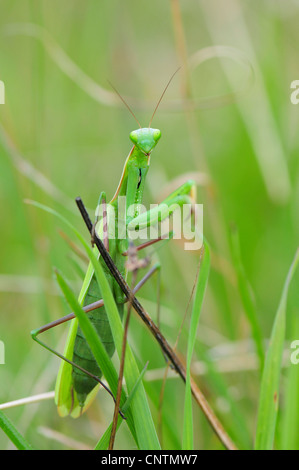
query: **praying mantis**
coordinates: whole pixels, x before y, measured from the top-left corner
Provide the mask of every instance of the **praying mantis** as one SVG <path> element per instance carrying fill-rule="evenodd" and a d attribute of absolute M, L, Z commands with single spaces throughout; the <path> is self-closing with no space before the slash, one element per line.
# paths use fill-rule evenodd
<path fill-rule="evenodd" d="M 130 232 L 148 227 L 155 221 L 161 222 L 170 217 L 176 208 L 195 204 L 196 186 L 194 180 L 189 180 L 183 184 L 155 208 L 144 213 L 140 210 L 144 191 L 146 178 L 150 164 L 150 158 L 161 137 L 161 131 L 151 127 L 153 118 L 173 75 L 164 90 L 152 116 L 148 127 L 143 129 L 128 105 L 124 102 L 138 123 L 139 128 L 130 133 L 130 140 L 134 144 L 125 162 L 119 183 L 113 198 L 107 204 L 105 192 L 100 193 L 96 222 L 93 227 L 93 236 L 103 240 L 105 247 L 122 276 L 126 279 L 128 268 L 126 261 L 130 239 Z M 70 415 L 74 418 L 81 416 L 94 400 L 101 382 L 102 373 L 85 339 L 74 315 L 71 314 L 31 332 L 33 339 L 43 346 L 63 359 L 61 363 L 57 378 L 55 392 L 55 399 L 60 417 Z M 88 267 L 78 299 L 92 322 L 109 356 L 113 355 L 115 347 L 100 289 L 97 282 L 91 262 Z M 72 318 L 63 356 L 47 346 L 37 338 L 39 334 Z M 124 304 L 127 299 L 105 264 L 96 247 L 94 248 L 108 280 L 121 318 L 123 317 Z M 157 268 L 154 266 L 136 287 L 134 293 L 138 290 Z M 138 250 L 161 240 L 161 237 L 153 241 L 144 243 L 138 246 Z M 124 212 L 120 211 L 120 200 L 124 206 Z M 98 216 L 102 211 L 102 219 Z"/>

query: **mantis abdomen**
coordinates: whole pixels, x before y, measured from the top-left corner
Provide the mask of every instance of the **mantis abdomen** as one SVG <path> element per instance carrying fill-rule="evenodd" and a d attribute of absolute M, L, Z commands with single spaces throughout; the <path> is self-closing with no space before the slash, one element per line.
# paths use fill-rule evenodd
<path fill-rule="evenodd" d="M 73 362 L 82 368 L 99 378 L 102 378 L 102 372 L 97 363 L 79 326 L 78 329 L 75 341 L 73 355 Z M 94 326 L 109 356 L 112 357 L 115 350 L 115 347 L 111 330 L 105 308 L 104 306 L 97 309 L 86 313 Z M 73 381 L 73 386 L 78 398 L 79 404 L 83 407 L 87 396 L 97 384 L 96 380 L 89 376 L 81 370 L 74 366 L 72 371 Z M 85 297 L 84 306 L 96 301 L 102 298 L 102 296 L 97 282 L 95 276 L 93 276 L 88 290 Z M 121 318 L 123 314 L 123 304 L 118 304 L 118 308 Z"/>

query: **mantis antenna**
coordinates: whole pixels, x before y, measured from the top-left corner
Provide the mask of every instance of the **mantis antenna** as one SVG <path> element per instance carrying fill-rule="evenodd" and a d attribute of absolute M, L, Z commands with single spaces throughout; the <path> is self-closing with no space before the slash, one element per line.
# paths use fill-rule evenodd
<path fill-rule="evenodd" d="M 172 80 L 181 67 L 179 67 L 173 74 L 169 80 L 162 93 L 155 108 L 149 123 L 149 129 L 151 125 L 154 117 L 159 106 L 165 94 L 165 93 L 169 86 Z M 136 116 L 131 108 L 118 91 L 112 84 L 109 80 L 108 82 L 109 84 L 124 104 L 127 108 L 136 121 L 140 128 L 142 128 L 142 127 Z"/>
<path fill-rule="evenodd" d="M 159 100 L 155 108 L 152 116 L 149 123 L 149 128 L 150 128 L 154 117 L 157 110 L 163 98 L 165 93 L 169 86 L 172 80 L 178 71 L 179 71 L 181 67 L 179 67 L 173 74 L 169 80 L 163 91 Z"/>
<path fill-rule="evenodd" d="M 128 104 L 120 94 L 117 90 L 112 84 L 109 80 L 108 82 L 118 96 L 127 108 L 134 118 L 138 124 L 141 129 L 141 126 L 139 122 L 134 113 Z"/>

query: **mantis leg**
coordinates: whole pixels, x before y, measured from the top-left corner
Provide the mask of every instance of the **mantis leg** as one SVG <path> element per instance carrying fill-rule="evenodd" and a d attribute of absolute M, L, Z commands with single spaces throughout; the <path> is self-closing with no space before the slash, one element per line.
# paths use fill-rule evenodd
<path fill-rule="evenodd" d="M 165 239 L 165 238 L 161 236 L 155 239 L 151 240 L 150 240 L 139 245 L 135 247 L 135 248 L 137 252 L 140 251 L 161 241 L 164 241 Z M 168 236 L 167 240 L 172 238 L 173 236 L 173 231 L 168 232 Z M 128 256 L 128 251 L 126 251 L 121 254 L 124 256 Z"/>
<path fill-rule="evenodd" d="M 196 197 L 196 187 L 194 181 L 189 180 L 172 193 L 163 201 L 158 205 L 148 211 L 141 214 L 136 217 L 128 224 L 128 228 L 129 232 L 135 230 L 139 230 L 148 227 L 153 226 L 157 223 L 165 220 L 171 216 L 178 208 L 182 208 L 186 205 L 191 205 L 191 209 L 193 208 L 195 203 Z"/>
<path fill-rule="evenodd" d="M 109 389 L 100 379 L 100 378 L 91 373 L 85 369 L 76 364 L 49 346 L 38 338 L 37 337 L 39 334 L 67 321 L 74 318 L 74 314 L 70 314 L 60 319 L 46 325 L 40 328 L 31 331 L 31 335 L 32 339 L 38 343 L 38 344 L 46 349 L 61 359 L 80 370 L 87 375 L 103 386 L 103 387 L 112 397 L 115 402 L 115 399 L 112 393 Z M 121 412 L 120 412 L 121 416 L 124 417 Z"/>
<path fill-rule="evenodd" d="M 70 313 L 59 319 L 49 323 L 39 328 L 32 331 L 31 335 L 35 341 L 36 337 L 40 334 L 57 326 L 62 324 L 75 318 L 75 313 Z M 135 294 L 140 290 L 147 281 L 161 266 L 157 263 L 151 268 L 141 280 L 137 283 L 135 287 L 132 291 Z M 99 300 L 86 306 L 81 307 L 85 312 L 89 312 L 98 308 L 102 307 L 104 304 L 103 299 Z M 124 301 L 127 302 L 127 299 Z"/>

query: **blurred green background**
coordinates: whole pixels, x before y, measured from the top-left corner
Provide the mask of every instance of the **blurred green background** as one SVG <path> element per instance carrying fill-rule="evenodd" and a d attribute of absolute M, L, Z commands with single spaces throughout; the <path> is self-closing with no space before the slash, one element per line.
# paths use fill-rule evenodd
<path fill-rule="evenodd" d="M 240 299 L 229 244 L 229 232 L 232 222 L 238 227 L 244 267 L 255 296 L 257 314 L 265 340 L 269 337 L 286 275 L 299 243 L 299 190 L 298 139 L 299 108 L 290 103 L 290 83 L 298 78 L 299 4 L 297 0 L 264 0 L 258 3 L 247 0 L 122 1 L 78 0 L 1 0 L 0 34 L 0 79 L 5 83 L 5 105 L 0 105 L 0 192 L 1 214 L 0 300 L 0 339 L 5 343 L 5 364 L 0 366 L 0 403 L 53 390 L 60 361 L 31 341 L 30 330 L 66 314 L 68 309 L 53 279 L 53 266 L 60 268 L 78 293 L 80 283 L 69 247 L 58 231 L 64 228 L 56 219 L 25 203 L 24 199 L 33 199 L 52 207 L 68 217 L 88 238 L 73 199 L 80 194 L 88 208 L 95 209 L 100 191 L 106 191 L 108 199 L 112 197 L 119 180 L 124 162 L 131 146 L 128 135 L 137 125 L 108 84 L 108 79 L 125 96 L 143 125 L 147 126 L 156 103 L 165 85 L 176 68 L 200 49 L 228 45 L 236 50 L 228 57 L 216 57 L 194 68 L 183 67 L 173 80 L 153 121 L 153 126 L 161 129 L 162 139 L 152 155 L 145 196 L 146 204 L 157 202 L 173 189 L 172 181 L 184 182 L 192 172 L 198 183 L 198 202 L 204 203 L 204 232 L 212 247 L 212 268 L 200 322 L 194 359 L 194 375 L 231 436 L 241 448 L 251 447 L 254 437 L 260 380 L 250 329 Z M 5 412 L 36 448 L 49 449 L 92 447 L 110 422 L 114 406 L 104 392 L 100 392 L 97 401 L 81 419 L 59 418 L 53 400 L 10 409 Z M 162 264 L 162 331 L 173 345 L 193 287 L 199 253 L 185 252 L 179 244 L 172 242 L 159 250 L 158 255 Z M 157 406 L 165 364 L 158 347 L 140 322 L 134 318 L 131 325 L 131 341 L 141 365 L 150 360 L 146 383 L 154 418 L 158 421 Z M 178 377 L 167 381 L 162 417 L 164 447 L 170 449 L 181 446 L 183 385 Z M 197 449 L 222 448 L 202 414 L 194 405 L 195 444 Z M 299 313 L 298 273 L 292 284 L 289 297 L 286 351 L 286 366 L 290 341 L 297 339 L 293 320 Z M 283 448 L 286 423 L 284 409 L 289 381 L 287 367 L 283 371 L 280 412 L 275 445 Z M 140 298 L 155 319 L 155 282 L 141 290 Z M 48 342 L 62 350 L 67 327 L 62 326 L 46 334 Z M 124 425 L 117 437 L 117 449 L 135 447 Z M 179 345 L 180 354 L 185 358 L 189 319 L 188 315 Z M 239 57 L 237 49 L 254 68 L 254 83 L 249 85 L 248 67 Z M 207 101 L 207 110 L 200 107 L 204 99 L 230 94 L 232 99 L 224 106 L 221 98 Z M 106 104 L 100 100 L 96 83 L 109 93 Z M 12 447 L 5 435 L 0 433 L 0 449 Z M 242 99 L 234 100 L 234 91 L 246 87 Z M 185 97 L 195 103 L 194 110 L 185 108 Z M 299 437 L 294 436 L 294 445 L 299 449 Z M 176 111 L 168 110 L 175 103 Z"/>

